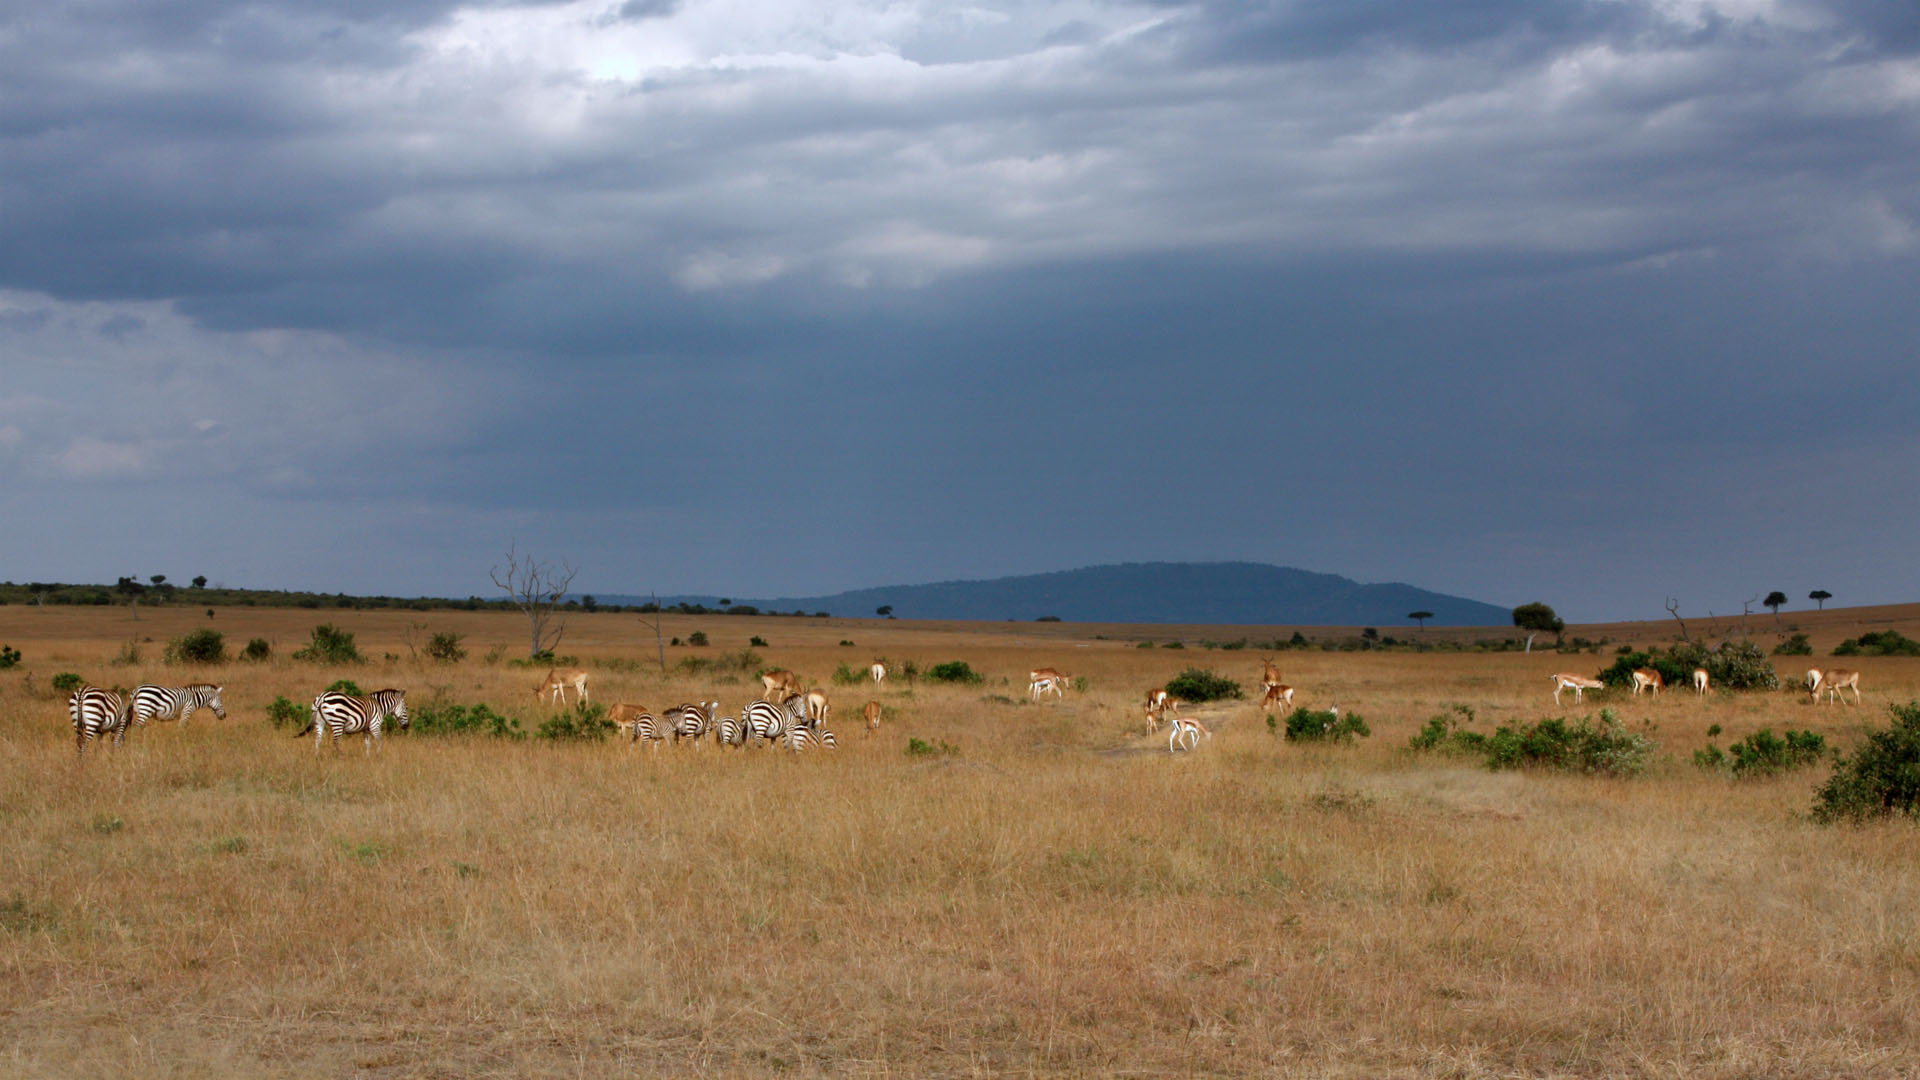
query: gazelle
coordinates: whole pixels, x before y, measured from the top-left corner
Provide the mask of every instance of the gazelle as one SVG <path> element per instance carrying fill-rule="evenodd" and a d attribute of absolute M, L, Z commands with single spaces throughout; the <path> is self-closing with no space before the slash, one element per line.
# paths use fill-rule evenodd
<path fill-rule="evenodd" d="M 763 700 L 770 702 L 781 701 L 795 693 L 799 693 L 801 689 L 798 679 L 789 669 L 776 669 L 762 674 L 760 678 L 764 687 Z"/>
<path fill-rule="evenodd" d="M 1704 668 L 1696 668 L 1692 673 L 1692 681 L 1697 693 L 1703 696 L 1708 692 L 1710 681 L 1709 672 Z"/>
<path fill-rule="evenodd" d="M 536 697 L 550 694 L 549 700 L 550 704 L 557 700 L 562 705 L 566 704 L 565 688 L 570 685 L 574 688 L 577 701 L 587 701 L 587 688 L 588 672 L 578 668 L 551 668 L 542 684 L 533 689 Z"/>
<path fill-rule="evenodd" d="M 1181 703 L 1171 697 L 1164 687 L 1151 689 L 1147 692 L 1145 706 L 1148 734 L 1155 733 L 1160 722 L 1164 720 L 1166 711 L 1170 708 L 1177 710 Z"/>
<path fill-rule="evenodd" d="M 1182 743 L 1190 751 L 1194 749 L 1201 737 L 1211 738 L 1211 732 L 1203 723 L 1191 717 L 1175 716 L 1170 730 L 1169 751 L 1174 753 Z"/>
<path fill-rule="evenodd" d="M 1572 689 L 1576 694 L 1576 703 L 1580 703 L 1584 690 L 1589 689 L 1601 690 L 1605 685 L 1598 680 L 1572 673 L 1555 673 L 1549 677 L 1555 682 L 1554 699 L 1557 706 L 1560 702 L 1560 695 L 1563 690 Z"/>
<path fill-rule="evenodd" d="M 877 701 L 870 701 L 864 706 L 863 713 L 867 732 L 878 731 L 882 715 L 882 704 Z"/>
<path fill-rule="evenodd" d="M 1029 692 L 1032 699 L 1037 701 L 1044 693 L 1051 691 L 1058 697 L 1063 698 L 1067 677 L 1050 667 L 1031 670 Z"/>
<path fill-rule="evenodd" d="M 883 683 L 887 673 L 885 665 L 879 661 L 875 661 L 870 665 L 869 673 L 873 681 L 877 686 Z"/>
<path fill-rule="evenodd" d="M 825 719 L 830 707 L 828 696 L 823 690 L 813 689 L 804 694 L 806 715 L 811 722 L 817 724 Z"/>
<path fill-rule="evenodd" d="M 1664 686 L 1664 679 L 1657 670 L 1649 668 L 1640 668 L 1634 670 L 1631 675 L 1633 686 L 1633 692 L 1636 696 L 1646 689 L 1656 697 Z"/>
<path fill-rule="evenodd" d="M 1828 669 L 1818 673 L 1818 678 L 1813 687 L 1816 699 L 1821 691 L 1825 691 L 1829 704 L 1837 696 L 1841 702 L 1845 703 L 1844 689 L 1851 687 L 1855 694 L 1854 704 L 1860 704 L 1860 691 L 1858 685 L 1859 675 L 1857 671 L 1842 669 Z"/>
<path fill-rule="evenodd" d="M 1264 692 L 1260 708 L 1265 709 L 1277 704 L 1285 708 L 1291 708 L 1293 704 L 1294 688 L 1288 685 L 1277 683 L 1264 684 Z"/>

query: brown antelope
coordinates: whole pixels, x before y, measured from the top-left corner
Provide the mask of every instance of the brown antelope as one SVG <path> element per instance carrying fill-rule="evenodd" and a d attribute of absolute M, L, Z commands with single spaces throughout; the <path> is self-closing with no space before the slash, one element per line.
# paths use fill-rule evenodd
<path fill-rule="evenodd" d="M 550 694 L 549 704 L 556 700 L 562 705 L 566 704 L 565 688 L 570 685 L 574 688 L 577 701 L 587 701 L 587 688 L 588 672 L 578 668 L 551 668 L 544 681 L 534 689 L 536 698 Z"/>
<path fill-rule="evenodd" d="M 1196 718 L 1176 716 L 1171 724 L 1169 751 L 1173 752 L 1183 743 L 1189 752 L 1194 749 L 1202 736 L 1211 739 L 1211 731 Z"/>
<path fill-rule="evenodd" d="M 1044 693 L 1051 691 L 1058 697 L 1063 698 L 1067 677 L 1050 667 L 1031 670 L 1029 692 L 1032 699 L 1037 701 Z"/>
<path fill-rule="evenodd" d="M 875 661 L 870 666 L 869 673 L 876 686 L 883 683 L 887 673 L 885 665 L 879 661 Z"/>
<path fill-rule="evenodd" d="M 1638 695 L 1645 689 L 1656 697 L 1664 686 L 1664 679 L 1657 670 L 1649 668 L 1640 668 L 1634 670 L 1631 674 L 1633 685 L 1633 694 Z"/>
<path fill-rule="evenodd" d="M 1708 692 L 1710 681 L 1709 672 L 1704 668 L 1696 668 L 1692 673 L 1692 681 L 1697 693 L 1703 696 Z"/>
<path fill-rule="evenodd" d="M 814 689 L 805 692 L 805 709 L 807 717 L 812 723 L 817 724 L 825 719 L 830 707 L 828 696 L 823 690 Z"/>
<path fill-rule="evenodd" d="M 777 669 L 764 673 L 760 677 L 764 687 L 763 700 L 770 702 L 781 701 L 801 690 L 798 678 L 788 669 Z"/>
<path fill-rule="evenodd" d="M 1266 683 L 1264 687 L 1263 699 L 1260 708 L 1265 709 L 1277 704 L 1285 708 L 1291 708 L 1293 704 L 1294 688 L 1288 685 L 1277 683 Z"/>
<path fill-rule="evenodd" d="M 1263 686 L 1280 684 L 1281 680 L 1280 672 L 1271 659 L 1263 659 L 1263 671 L 1262 682 Z"/>
<path fill-rule="evenodd" d="M 879 729 L 882 713 L 882 704 L 877 701 L 870 701 L 864 706 L 863 713 L 867 731 L 872 732 Z"/>
<path fill-rule="evenodd" d="M 1854 704 L 1860 704 L 1860 691 L 1858 685 L 1859 675 L 1857 671 L 1842 669 L 1828 669 L 1820 672 L 1809 672 L 1810 676 L 1817 675 L 1813 687 L 1816 700 L 1824 690 L 1829 704 L 1836 698 L 1845 703 L 1844 689 L 1851 687 L 1855 694 Z"/>
<path fill-rule="evenodd" d="M 1589 689 L 1601 690 L 1605 685 L 1598 680 L 1571 673 L 1557 673 L 1550 676 L 1555 682 L 1554 700 L 1557 706 L 1560 702 L 1560 693 L 1567 688 L 1576 692 L 1576 703 L 1580 702 L 1584 690 Z"/>
<path fill-rule="evenodd" d="M 609 714 L 618 734 L 627 738 L 630 745 L 645 741 L 651 750 L 657 750 L 660 744 L 666 740 L 667 735 L 656 718 L 643 706 L 623 703 L 614 705 Z"/>
<path fill-rule="evenodd" d="M 1177 704 L 1163 687 L 1149 690 L 1146 695 L 1145 710 L 1148 734 L 1155 733 L 1167 709 L 1171 706 L 1177 708 Z"/>

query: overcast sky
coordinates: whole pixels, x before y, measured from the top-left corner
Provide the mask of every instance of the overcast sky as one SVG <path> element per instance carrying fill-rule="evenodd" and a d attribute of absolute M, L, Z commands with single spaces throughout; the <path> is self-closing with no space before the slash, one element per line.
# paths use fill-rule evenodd
<path fill-rule="evenodd" d="M 1733 610 L 1756 592 L 1830 590 L 1836 604 L 1920 600 L 1920 4 L 1905 0 L 1001 0 L 962 5 L 902 0 L 603 0 L 532 4 L 430 0 L 6 0 L 0 26 L 0 578 L 110 581 L 121 575 L 412 595 L 481 593 L 508 543 L 578 566 L 580 591 L 788 595 L 1139 560 L 1249 559 L 1437 589 L 1504 605 L 1543 599 L 1575 621 Z"/>

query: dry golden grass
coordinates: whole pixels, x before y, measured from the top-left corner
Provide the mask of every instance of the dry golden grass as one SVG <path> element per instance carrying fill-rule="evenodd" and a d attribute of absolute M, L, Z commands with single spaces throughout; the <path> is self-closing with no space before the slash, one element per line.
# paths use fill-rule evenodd
<path fill-rule="evenodd" d="M 1192 649 L 1231 630 L 670 617 L 669 635 L 705 628 L 718 652 L 766 636 L 765 658 L 821 684 L 837 662 L 967 660 L 991 677 L 985 687 L 832 687 L 841 752 L 815 756 L 403 736 L 369 761 L 356 740 L 322 756 L 260 719 L 276 694 L 303 700 L 338 676 L 536 718 L 535 672 L 480 659 L 493 643 L 524 650 L 524 621 L 498 614 L 221 611 L 230 646 L 265 635 L 289 653 L 323 619 L 355 632 L 373 662 L 345 671 L 278 660 L 205 672 L 157 663 L 166 638 L 209 623 L 201 612 L 0 607 L 0 638 L 28 655 L 0 686 L 0 1075 L 370 1076 L 1286 1074 L 1308 1076 L 1887 1076 L 1920 1073 L 1920 836 L 1910 823 L 1827 830 L 1802 819 L 1823 769 L 1749 783 L 1699 773 L 1685 760 L 1715 722 L 1736 738 L 1760 727 L 1810 727 L 1844 743 L 1920 692 L 1920 661 L 1860 659 L 1866 707 L 1813 707 L 1799 694 L 1612 700 L 1630 722 L 1653 718 L 1666 760 L 1635 781 L 1490 772 L 1403 749 L 1425 718 L 1459 701 L 1492 723 L 1553 715 L 1549 671 L 1599 669 L 1610 656 L 1286 653 L 1277 659 L 1305 705 L 1360 711 L 1375 734 L 1354 747 L 1299 748 L 1272 737 L 1250 704 L 1205 711 L 1215 738 L 1178 757 L 1141 732 L 1140 694 L 1189 664 L 1257 682 L 1260 654 Z M 227 683 L 230 719 L 155 725 L 80 761 L 49 676 L 65 669 L 103 684 L 213 676 Z M 664 707 L 709 691 L 736 710 L 750 687 L 608 666 L 652 654 L 651 631 L 633 616 L 576 617 L 564 649 L 593 670 L 593 700 Z M 451 668 L 400 660 L 409 623 L 465 632 L 475 656 Z M 1092 689 L 1056 705 L 1016 704 L 1035 663 L 1088 678 Z M 857 709 L 871 697 L 888 706 L 882 732 L 863 738 Z M 957 745 L 955 756 L 908 757 L 908 737 Z M 111 664 L 129 637 L 150 637 L 143 664 Z M 1189 640 L 1181 652 L 1092 636 Z"/>

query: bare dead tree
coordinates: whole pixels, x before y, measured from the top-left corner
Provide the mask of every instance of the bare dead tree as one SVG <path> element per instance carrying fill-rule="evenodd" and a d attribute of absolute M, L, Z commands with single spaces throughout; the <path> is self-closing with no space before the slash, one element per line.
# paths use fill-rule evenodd
<path fill-rule="evenodd" d="M 651 626 L 655 632 L 659 658 L 659 663 L 662 673 L 666 673 L 666 667 L 664 655 L 664 641 L 661 628 L 661 612 L 657 594 L 650 594 L 651 605 L 653 609 L 651 622 Z"/>
<path fill-rule="evenodd" d="M 1692 640 L 1687 630 L 1685 622 L 1678 613 L 1679 601 L 1674 597 L 1668 597 L 1666 601 L 1666 610 L 1674 617 L 1680 628 L 1681 639 L 1691 645 Z"/>
<path fill-rule="evenodd" d="M 578 570 L 564 561 L 557 568 L 530 555 L 519 556 L 516 543 L 510 546 L 504 567 L 496 566 L 490 569 L 490 578 L 530 620 L 530 659 L 558 648 L 565 631 L 565 620 L 553 621 Z"/>

